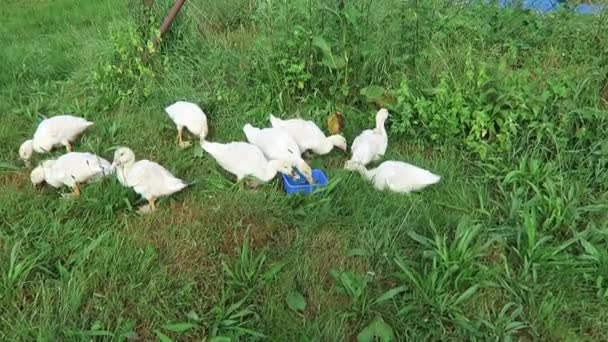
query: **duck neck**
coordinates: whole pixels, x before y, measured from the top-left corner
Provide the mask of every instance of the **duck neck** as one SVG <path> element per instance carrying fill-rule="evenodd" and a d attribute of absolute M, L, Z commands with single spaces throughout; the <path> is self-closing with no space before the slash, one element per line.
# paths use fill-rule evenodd
<path fill-rule="evenodd" d="M 364 167 L 359 170 L 359 171 L 361 175 L 370 180 L 373 178 L 374 174 L 375 173 L 370 170 L 368 170 Z"/>
<path fill-rule="evenodd" d="M 345 169 L 356 172 L 363 176 L 363 177 L 371 180 L 374 177 L 375 173 L 375 169 L 373 170 L 367 170 L 364 165 L 356 161 L 354 161 L 350 160 L 346 162 Z"/>
<path fill-rule="evenodd" d="M 386 121 L 381 118 L 377 118 L 376 121 L 376 126 L 375 131 L 383 136 L 386 136 L 387 134 L 384 126 L 385 122 Z"/>
<path fill-rule="evenodd" d="M 314 152 L 321 155 L 329 153 L 333 148 L 335 145 L 335 138 L 331 138 L 335 136 L 331 136 L 324 139 L 323 139 L 321 143 L 315 148 Z"/>
<path fill-rule="evenodd" d="M 376 169 L 367 170 L 364 165 L 358 164 L 357 171 L 364 177 L 370 180 L 375 176 L 376 170 Z"/>
<path fill-rule="evenodd" d="M 124 171 L 128 171 L 133 167 L 134 163 L 132 160 L 120 165 L 118 168 L 124 170 Z"/>
<path fill-rule="evenodd" d="M 133 167 L 134 161 L 130 161 L 128 162 L 123 164 L 119 164 L 116 168 L 116 175 L 120 183 L 124 185 L 126 184 L 126 176 L 132 167 Z"/>

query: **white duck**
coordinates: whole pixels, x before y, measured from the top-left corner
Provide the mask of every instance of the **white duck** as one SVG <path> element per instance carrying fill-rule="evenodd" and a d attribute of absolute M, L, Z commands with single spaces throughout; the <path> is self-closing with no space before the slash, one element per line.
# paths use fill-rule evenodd
<path fill-rule="evenodd" d="M 183 141 L 182 133 L 184 128 L 185 128 L 193 134 L 199 137 L 202 142 L 207 137 L 208 131 L 208 127 L 207 118 L 205 114 L 199 106 L 193 103 L 183 101 L 179 101 L 165 108 L 166 112 L 176 125 L 177 129 L 177 138 L 179 146 L 183 148 L 190 146 L 191 143 Z"/>
<path fill-rule="evenodd" d="M 309 184 L 314 183 L 311 167 L 302 159 L 300 150 L 298 145 L 295 141 L 285 130 L 278 128 L 267 128 L 261 129 L 254 127 L 250 124 L 246 124 L 243 129 L 248 141 L 260 148 L 268 160 L 283 160 L 289 162 L 291 166 L 296 167 L 305 178 Z"/>
<path fill-rule="evenodd" d="M 371 129 L 364 130 L 360 135 L 355 138 L 351 147 L 352 156 L 350 161 L 359 163 L 363 165 L 367 165 L 372 161 L 377 161 L 385 154 L 388 143 L 388 137 L 384 125 L 389 115 L 388 111 L 383 108 L 376 113 L 376 126 L 373 130 Z"/>
<path fill-rule="evenodd" d="M 376 189 L 381 190 L 387 189 L 394 192 L 401 193 L 408 193 L 414 191 L 420 190 L 428 186 L 436 183 L 440 181 L 440 177 L 426 170 L 404 162 L 396 161 L 386 161 L 380 164 L 377 168 L 368 170 L 360 163 L 351 161 L 347 161 L 345 165 L 345 169 L 358 172 L 373 183 Z"/>
<path fill-rule="evenodd" d="M 240 181 L 246 177 L 253 177 L 262 182 L 267 182 L 274 178 L 277 172 L 292 176 L 295 175 L 289 162 L 282 160 L 272 160 L 268 161 L 261 150 L 256 146 L 252 144 L 244 142 L 233 142 L 224 144 L 202 141 L 200 146 L 215 159 L 223 168 L 237 177 L 237 181 Z"/>
<path fill-rule="evenodd" d="M 61 156 L 55 160 L 49 160 L 43 161 L 40 165 L 33 169 L 30 175 L 31 182 L 36 186 L 45 182 L 53 187 L 58 188 L 65 186 L 72 188 L 72 193 L 75 197 L 80 195 L 80 190 L 79 185 L 85 183 L 90 183 L 96 181 L 109 174 L 111 169 L 110 163 L 106 160 L 94 154 L 79 152 L 71 152 Z"/>
<path fill-rule="evenodd" d="M 30 160 L 34 151 L 38 153 L 48 153 L 55 147 L 62 146 L 66 147 L 67 152 L 71 152 L 72 148 L 71 143 L 85 130 L 94 123 L 81 118 L 69 115 L 58 115 L 44 120 L 39 124 L 35 133 L 32 139 L 26 141 L 20 146 L 19 151 L 20 158 L 29 166 Z"/>
<path fill-rule="evenodd" d="M 272 115 L 270 115 L 270 122 L 273 128 L 283 128 L 297 143 L 302 153 L 306 152 L 308 150 L 312 150 L 315 154 L 322 155 L 329 153 L 334 147 L 336 147 L 346 152 L 347 145 L 346 140 L 343 136 L 338 134 L 327 137 L 319 127 L 314 122 L 298 118 L 283 120 Z"/>
<path fill-rule="evenodd" d="M 167 170 L 157 163 L 147 160 L 143 160 L 135 161 L 135 156 L 133 151 L 126 147 L 120 147 L 115 152 L 112 167 L 116 171 L 116 175 L 119 181 L 123 186 L 133 188 L 135 192 L 139 194 L 148 201 L 149 204 L 140 208 L 140 212 L 144 213 L 156 210 L 155 201 L 160 197 L 167 196 L 177 192 L 183 189 L 187 186 L 183 181 L 175 177 Z"/>

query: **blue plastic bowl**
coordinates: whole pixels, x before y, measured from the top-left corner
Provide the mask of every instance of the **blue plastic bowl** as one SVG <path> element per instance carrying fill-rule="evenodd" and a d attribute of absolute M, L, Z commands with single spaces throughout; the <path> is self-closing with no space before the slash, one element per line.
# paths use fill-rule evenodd
<path fill-rule="evenodd" d="M 313 169 L 312 172 L 313 179 L 317 182 L 314 184 L 308 184 L 303 176 L 297 171 L 296 172 L 299 176 L 299 178 L 295 179 L 287 175 L 282 174 L 283 181 L 285 190 L 287 194 L 299 193 L 303 193 L 308 194 L 312 192 L 317 189 L 327 185 L 328 183 L 328 178 L 322 170 L 318 169 Z"/>

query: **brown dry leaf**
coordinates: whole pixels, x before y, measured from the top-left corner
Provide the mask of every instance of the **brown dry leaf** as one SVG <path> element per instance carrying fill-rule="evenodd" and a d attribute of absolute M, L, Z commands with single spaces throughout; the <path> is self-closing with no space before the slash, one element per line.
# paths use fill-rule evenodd
<path fill-rule="evenodd" d="M 327 123 L 330 134 L 337 134 L 341 133 L 344 127 L 345 123 L 345 119 L 344 115 L 340 112 L 333 112 L 328 118 Z"/>

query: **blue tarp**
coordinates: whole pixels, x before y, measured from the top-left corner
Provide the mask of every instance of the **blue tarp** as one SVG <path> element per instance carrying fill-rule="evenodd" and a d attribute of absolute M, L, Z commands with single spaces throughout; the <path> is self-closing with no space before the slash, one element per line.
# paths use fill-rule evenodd
<path fill-rule="evenodd" d="M 553 10 L 557 10 L 563 1 L 561 0 L 499 0 L 499 6 L 504 7 L 509 7 L 522 6 L 523 8 L 532 9 L 545 13 Z"/>
<path fill-rule="evenodd" d="M 599 13 L 605 10 L 606 9 L 605 5 L 593 4 L 580 4 L 575 7 L 575 9 L 578 13 L 585 14 L 594 14 Z"/>
<path fill-rule="evenodd" d="M 566 0 L 499 0 L 498 2 L 500 7 L 509 7 L 522 6 L 523 8 L 535 10 L 544 13 L 557 10 L 563 7 L 567 7 Z M 580 4 L 574 7 L 575 11 L 581 14 L 592 14 L 599 13 L 606 9 L 604 5 L 586 4 Z"/>

